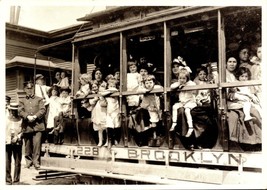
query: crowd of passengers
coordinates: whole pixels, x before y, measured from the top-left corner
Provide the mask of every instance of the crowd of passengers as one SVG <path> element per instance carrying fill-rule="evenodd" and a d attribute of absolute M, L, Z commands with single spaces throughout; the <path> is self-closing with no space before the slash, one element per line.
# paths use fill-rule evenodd
<path fill-rule="evenodd" d="M 105 77 L 101 68 L 97 68 L 90 74 L 84 73 L 79 76 L 79 80 L 80 86 L 74 97 L 70 96 L 71 89 L 69 76 L 67 76 L 65 71 L 55 71 L 55 83 L 51 86 L 46 86 L 44 82 L 44 76 L 38 73 L 35 78 L 35 95 L 43 98 L 44 105 L 46 109 L 45 123 L 46 127 L 46 135 L 53 135 L 55 144 L 62 144 L 64 139 L 64 119 L 71 118 L 71 103 L 74 98 L 81 100 L 81 106 L 89 112 L 94 131 L 97 131 L 99 140 L 97 146 L 110 146 L 119 142 L 110 139 L 114 136 L 114 129 L 121 128 L 120 115 L 119 96 L 110 96 L 110 94 L 119 91 L 120 83 L 120 74 L 119 69 L 114 69 L 113 73 L 108 73 Z M 143 59 L 137 60 L 132 59 L 127 62 L 128 67 L 127 76 L 127 91 L 136 92 L 136 94 L 126 96 L 127 106 L 127 115 L 135 115 L 134 121 L 128 122 L 128 125 L 138 125 L 134 126 L 139 133 L 149 129 L 153 131 L 153 139 L 159 138 L 155 129 L 158 127 L 158 122 L 162 120 L 162 93 L 148 93 L 156 89 L 163 90 L 163 86 L 159 82 L 155 73 L 157 68 L 152 64 Z M 198 107 L 210 105 L 212 101 L 211 94 L 211 90 L 207 89 L 195 90 L 181 91 L 182 87 L 189 86 L 200 85 L 214 83 L 218 83 L 218 74 L 217 63 L 205 64 L 201 65 L 196 71 L 196 76 L 192 77 L 192 71 L 188 63 L 184 60 L 182 56 L 178 56 L 172 60 L 172 77 L 170 88 L 176 96 L 171 105 L 171 119 L 172 123 L 168 127 L 170 132 L 177 131 L 177 128 L 181 128 L 180 124 L 178 120 L 179 110 L 183 109 L 185 120 L 186 131 L 181 135 L 185 137 L 190 137 L 194 131 L 194 119 L 191 114 L 191 111 Z M 242 87 L 227 88 L 227 119 L 229 130 L 229 139 L 238 143 L 257 144 L 261 143 L 261 86 L 242 86 Z M 254 80 L 261 80 L 261 46 L 258 46 L 256 52 L 251 52 L 248 46 L 243 46 L 239 48 L 237 55 L 228 52 L 226 60 L 226 82 Z M 140 111 L 150 119 L 144 120 L 145 124 L 140 125 Z M 104 142 L 103 135 L 104 130 L 107 135 L 107 140 Z M 91 93 L 98 95 L 88 97 Z"/>

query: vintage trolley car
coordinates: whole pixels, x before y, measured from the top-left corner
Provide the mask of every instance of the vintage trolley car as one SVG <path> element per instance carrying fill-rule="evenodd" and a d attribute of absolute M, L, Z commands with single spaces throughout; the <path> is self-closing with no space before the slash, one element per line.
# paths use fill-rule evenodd
<path fill-rule="evenodd" d="M 114 7 L 101 12 L 93 13 L 77 20 L 87 22 L 87 30 L 80 29 L 72 38 L 55 43 L 38 48 L 38 53 L 45 51 L 49 54 L 49 50 L 58 45 L 67 43 L 72 45 L 72 94 L 74 98 L 72 102 L 72 117 L 65 120 L 64 143 L 60 145 L 51 142 L 42 144 L 42 153 L 41 168 L 49 170 L 69 171 L 88 175 L 160 184 L 172 184 L 185 182 L 196 182 L 210 184 L 262 184 L 262 166 L 263 160 L 261 146 L 261 141 L 248 144 L 230 138 L 229 128 L 227 102 L 226 94 L 227 88 L 239 86 L 260 86 L 262 82 L 253 80 L 245 82 L 226 83 L 225 69 L 227 52 L 237 50 L 239 44 L 245 42 L 253 48 L 256 44 L 261 42 L 261 24 L 262 8 L 257 6 L 249 7 L 225 7 L 211 6 L 141 7 Z M 116 129 L 116 139 L 118 143 L 111 147 L 97 146 L 98 142 L 97 132 L 93 130 L 90 114 L 80 106 L 83 98 L 76 98 L 75 94 L 79 88 L 79 74 L 88 73 L 88 63 L 103 69 L 103 75 L 110 74 L 116 67 L 120 72 L 119 91 L 107 96 L 119 98 L 120 127 Z M 172 60 L 178 56 L 182 56 L 192 70 L 191 77 L 194 77 L 196 69 L 202 65 L 206 65 L 209 70 L 214 65 L 218 75 L 217 82 L 189 87 L 185 87 L 180 91 L 207 89 L 211 92 L 211 102 L 208 106 L 196 107 L 192 111 L 195 132 L 188 138 L 182 135 L 180 130 L 170 132 L 171 122 L 171 113 L 173 92 L 170 88 L 172 76 Z M 137 130 L 141 123 L 136 122 L 136 113 L 130 112 L 126 100 L 126 96 L 143 93 L 127 91 L 127 61 L 132 58 L 142 62 L 144 58 L 154 66 L 154 73 L 159 83 L 163 86 L 163 90 L 155 90 L 149 93 L 160 95 L 162 115 L 156 127 L 157 139 L 152 138 L 152 130 Z M 87 100 L 98 95 L 88 95 Z M 261 124 L 257 124 L 260 129 Z"/>

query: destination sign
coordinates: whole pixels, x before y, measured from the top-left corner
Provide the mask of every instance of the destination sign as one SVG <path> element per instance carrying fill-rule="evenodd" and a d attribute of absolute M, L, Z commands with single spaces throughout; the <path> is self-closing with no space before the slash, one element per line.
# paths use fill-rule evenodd
<path fill-rule="evenodd" d="M 133 148 L 115 147 L 110 150 L 105 147 L 89 146 L 79 146 L 57 145 L 52 145 L 46 148 L 50 152 L 76 156 L 83 156 L 105 158 L 111 158 L 113 154 L 114 159 L 127 159 L 136 160 L 153 161 L 157 161 L 169 163 L 181 163 L 204 164 L 215 165 L 232 166 L 236 166 L 251 167 L 262 168 L 262 154 L 258 152 L 247 153 L 227 152 L 223 152 L 208 150 L 197 150 L 193 151 L 185 150 L 175 150 L 151 148 Z M 45 151 L 45 147 L 43 146 L 41 151 Z"/>

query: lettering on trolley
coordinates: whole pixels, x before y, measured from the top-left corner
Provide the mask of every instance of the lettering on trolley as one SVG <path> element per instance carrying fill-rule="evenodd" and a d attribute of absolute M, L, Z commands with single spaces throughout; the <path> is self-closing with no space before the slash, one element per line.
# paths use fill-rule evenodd
<path fill-rule="evenodd" d="M 180 150 L 174 151 L 163 150 L 133 149 L 128 149 L 127 152 L 127 158 L 130 159 L 134 159 L 160 161 L 165 161 L 166 157 L 169 157 L 169 161 L 172 162 L 180 162 L 193 163 L 208 164 L 212 164 L 219 165 L 224 164 L 228 165 L 237 166 L 242 162 L 242 154 L 238 153 L 215 152 L 193 152 Z"/>
<path fill-rule="evenodd" d="M 99 149 L 98 147 L 82 146 L 78 146 L 76 150 L 76 154 L 78 155 L 85 156 L 98 156 L 99 154 Z"/>

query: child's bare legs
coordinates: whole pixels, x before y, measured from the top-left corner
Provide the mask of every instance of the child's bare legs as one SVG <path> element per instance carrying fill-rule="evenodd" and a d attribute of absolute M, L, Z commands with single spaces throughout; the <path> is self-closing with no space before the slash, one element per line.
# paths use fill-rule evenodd
<path fill-rule="evenodd" d="M 245 116 L 244 121 L 247 121 L 253 119 L 253 117 L 251 117 L 250 113 L 251 107 L 251 103 L 247 101 L 245 102 L 243 102 L 243 111 Z"/>
<path fill-rule="evenodd" d="M 102 146 L 103 142 L 103 131 L 101 128 L 98 132 L 99 142 L 97 146 Z"/>
<path fill-rule="evenodd" d="M 106 134 L 106 143 L 104 145 L 105 147 L 108 146 L 110 136 L 109 138 L 109 134 L 110 135 L 107 128 L 106 130 L 105 128 Z"/>
<path fill-rule="evenodd" d="M 169 131 L 173 131 L 175 128 L 177 124 L 177 120 L 178 110 L 180 108 L 180 104 L 179 103 L 175 103 L 172 108 L 172 125 Z"/>
<path fill-rule="evenodd" d="M 188 130 L 187 134 L 184 136 L 187 137 L 191 136 L 192 132 L 194 131 L 193 126 L 193 122 L 192 117 L 190 111 L 192 110 L 189 108 L 185 108 L 185 113 L 189 129 Z"/>
<path fill-rule="evenodd" d="M 54 127 L 49 133 L 49 134 L 53 134 L 55 130 Z"/>

